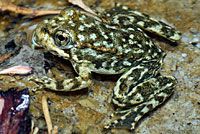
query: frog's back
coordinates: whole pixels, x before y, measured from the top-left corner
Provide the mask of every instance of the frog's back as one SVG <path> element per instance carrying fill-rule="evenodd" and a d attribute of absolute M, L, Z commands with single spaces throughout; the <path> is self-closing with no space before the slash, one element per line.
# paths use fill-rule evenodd
<path fill-rule="evenodd" d="M 151 60 L 155 59 L 157 60 L 161 58 L 160 54 L 163 53 L 161 49 L 153 43 L 149 37 L 139 28 L 133 25 L 129 28 L 121 26 L 113 25 L 104 22 L 99 18 L 95 16 L 81 11 L 73 8 L 69 9 L 63 10 L 57 20 L 59 24 L 59 28 L 66 30 L 71 34 L 72 40 L 74 42 L 74 46 L 71 50 L 71 55 L 75 57 L 74 60 L 83 61 L 90 61 L 93 66 L 94 64 L 93 71 L 100 73 L 106 73 L 111 74 L 120 73 L 124 71 L 143 60 Z"/>

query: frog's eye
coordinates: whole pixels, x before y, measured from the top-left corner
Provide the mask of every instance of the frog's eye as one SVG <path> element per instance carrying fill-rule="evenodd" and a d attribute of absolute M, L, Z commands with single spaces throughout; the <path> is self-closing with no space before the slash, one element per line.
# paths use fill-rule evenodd
<path fill-rule="evenodd" d="M 70 41 L 70 37 L 69 33 L 68 33 L 65 31 L 60 30 L 58 31 L 54 34 L 54 38 L 55 44 L 59 47 L 65 47 L 67 44 L 68 46 L 68 44 Z"/>

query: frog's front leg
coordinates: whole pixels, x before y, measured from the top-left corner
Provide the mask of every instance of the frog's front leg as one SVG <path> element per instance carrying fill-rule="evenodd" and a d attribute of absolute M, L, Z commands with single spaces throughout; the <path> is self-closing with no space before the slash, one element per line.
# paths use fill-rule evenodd
<path fill-rule="evenodd" d="M 156 69 L 156 64 L 154 63 L 155 66 L 149 66 L 150 62 L 145 65 L 139 65 L 135 67 L 134 67 L 121 76 L 121 77 L 118 81 L 114 89 L 113 96 L 113 103 L 121 108 L 113 115 L 119 118 L 110 124 L 106 126 L 105 125 L 105 129 L 116 128 L 127 128 L 133 130 L 134 130 L 135 126 L 135 125 L 143 116 L 145 114 L 164 102 L 172 93 L 175 85 L 175 78 L 171 76 L 162 76 L 157 73 L 158 69 L 159 69 L 159 65 L 158 64 Z"/>
<path fill-rule="evenodd" d="M 83 64 L 73 64 L 73 66 L 75 70 L 78 74 L 80 76 L 71 79 L 61 80 L 63 81 L 58 81 L 54 79 L 47 77 L 38 78 L 32 79 L 35 81 L 42 84 L 44 88 L 46 88 L 57 91 L 74 91 L 89 87 L 91 84 L 91 72 L 89 68 L 87 66 L 89 65 Z"/>

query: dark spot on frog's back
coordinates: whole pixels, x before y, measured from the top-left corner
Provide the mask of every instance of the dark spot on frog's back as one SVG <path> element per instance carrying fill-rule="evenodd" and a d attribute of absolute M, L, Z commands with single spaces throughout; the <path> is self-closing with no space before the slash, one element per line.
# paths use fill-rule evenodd
<path fill-rule="evenodd" d="M 149 21 L 145 21 L 144 24 L 144 28 L 151 27 L 159 25 L 159 23 L 154 21 L 148 22 Z"/>
<path fill-rule="evenodd" d="M 104 61 L 98 60 L 97 60 L 95 64 L 95 68 L 97 68 L 98 69 L 102 67 L 102 62 Z"/>
<path fill-rule="evenodd" d="M 120 17 L 119 19 L 119 23 L 122 24 L 126 21 L 127 22 L 131 20 L 127 17 Z"/>
<path fill-rule="evenodd" d="M 42 29 L 41 30 L 46 33 L 49 33 L 49 31 L 46 27 L 42 27 Z"/>

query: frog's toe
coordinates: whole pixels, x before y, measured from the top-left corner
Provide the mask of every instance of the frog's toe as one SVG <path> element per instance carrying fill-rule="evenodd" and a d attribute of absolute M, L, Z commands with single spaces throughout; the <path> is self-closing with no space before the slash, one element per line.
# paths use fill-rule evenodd
<path fill-rule="evenodd" d="M 135 127 L 135 123 L 131 123 L 127 120 L 125 120 L 121 118 L 116 120 L 115 120 L 111 123 L 105 126 L 103 130 L 106 131 L 113 128 L 130 129 L 128 130 L 134 131 Z"/>
<path fill-rule="evenodd" d="M 115 120 L 109 124 L 104 127 L 105 131 L 106 130 L 114 128 L 121 128 L 126 129 L 133 130 L 135 129 L 135 125 L 137 121 L 137 119 L 141 117 L 140 112 L 139 113 L 140 109 L 136 109 L 132 108 L 134 109 L 129 109 L 118 111 L 116 111 L 114 115 L 116 117 L 114 117 L 116 120 Z M 118 119 L 115 118 L 118 117 L 119 117 Z"/>

